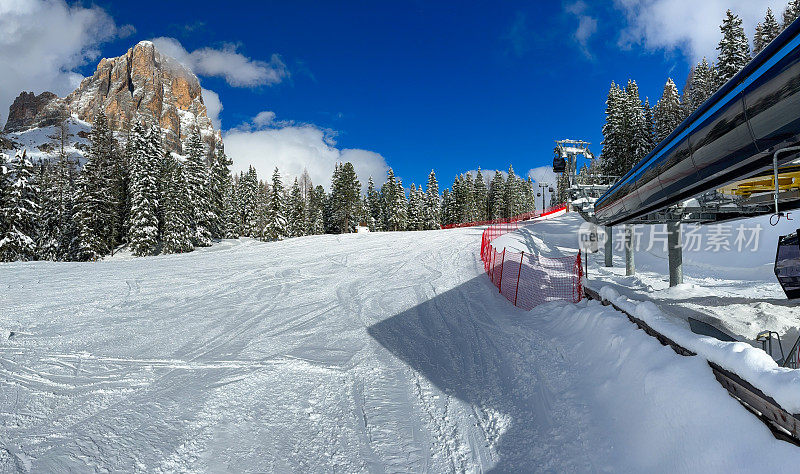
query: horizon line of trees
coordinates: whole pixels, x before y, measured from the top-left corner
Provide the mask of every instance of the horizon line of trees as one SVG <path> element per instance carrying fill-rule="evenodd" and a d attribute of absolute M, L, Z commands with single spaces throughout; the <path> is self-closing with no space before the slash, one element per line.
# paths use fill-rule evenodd
<path fill-rule="evenodd" d="M 260 180 L 254 168 L 233 176 L 229 170 L 232 163 L 221 147 L 207 150 L 197 127 L 184 143 L 185 157 L 165 151 L 160 126 L 136 119 L 123 146 L 114 136 L 103 113 L 99 113 L 87 139 L 86 160 L 82 167 L 65 152 L 70 134 L 65 124 L 55 128 L 53 157 L 34 163 L 23 149 L 11 158 L 0 152 L 0 261 L 33 260 L 70 261 L 97 261 L 126 245 L 135 256 L 189 252 L 223 238 L 250 237 L 269 241 L 314 234 L 355 232 L 358 225 L 365 225 L 372 231 L 431 230 L 450 224 L 508 217 L 535 210 L 535 193 L 531 179 L 521 179 L 510 166 L 506 176 L 497 170 L 490 181 L 484 178 L 480 167 L 475 175 L 469 172 L 456 176 L 451 188 L 440 191 L 435 172 L 431 170 L 425 188 L 412 184 L 407 191 L 390 167 L 385 182 L 378 190 L 370 176 L 364 195 L 352 163 L 336 163 L 329 190 L 313 184 L 306 170 L 286 188 L 277 167 L 268 181 Z"/>
<path fill-rule="evenodd" d="M 612 82 L 606 101 L 605 120 L 602 130 L 603 135 L 602 152 L 598 169 L 592 171 L 612 176 L 622 176 L 651 151 L 703 103 L 759 53 L 788 26 L 800 16 L 800 0 L 791 0 L 785 8 L 780 25 L 771 9 L 767 8 L 764 20 L 755 26 L 752 56 L 748 38 L 742 26 L 742 20 L 728 9 L 720 26 L 721 38 L 717 47 L 718 55 L 715 63 L 704 57 L 690 69 L 681 94 L 672 78 L 667 78 L 661 97 L 653 107 L 647 96 L 642 102 L 636 81 L 629 79 L 625 87 Z"/>

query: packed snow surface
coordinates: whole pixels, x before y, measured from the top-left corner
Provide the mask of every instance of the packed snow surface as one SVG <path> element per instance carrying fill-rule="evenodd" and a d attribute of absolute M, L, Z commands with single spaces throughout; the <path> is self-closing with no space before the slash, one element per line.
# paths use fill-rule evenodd
<path fill-rule="evenodd" d="M 639 330 L 621 314 L 596 302 L 551 303 L 526 312 L 512 306 L 487 279 L 478 255 L 481 229 L 304 237 L 281 242 L 225 241 L 189 254 L 87 263 L 0 263 L 0 471 L 193 471 L 350 472 L 609 471 L 614 472 L 779 470 L 800 462 L 799 448 L 774 439 L 765 426 L 726 393 L 701 357 L 682 357 Z M 569 233 L 575 224 L 567 216 L 547 222 Z M 540 234 L 543 247 L 557 252 L 560 244 Z"/>

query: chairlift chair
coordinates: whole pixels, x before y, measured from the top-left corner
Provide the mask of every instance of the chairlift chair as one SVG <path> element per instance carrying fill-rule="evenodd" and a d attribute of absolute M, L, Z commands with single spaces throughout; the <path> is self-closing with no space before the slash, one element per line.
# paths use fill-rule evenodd
<path fill-rule="evenodd" d="M 774 268 L 774 272 L 788 299 L 793 299 L 800 298 L 800 241 L 797 231 L 791 234 L 779 237 Z"/>

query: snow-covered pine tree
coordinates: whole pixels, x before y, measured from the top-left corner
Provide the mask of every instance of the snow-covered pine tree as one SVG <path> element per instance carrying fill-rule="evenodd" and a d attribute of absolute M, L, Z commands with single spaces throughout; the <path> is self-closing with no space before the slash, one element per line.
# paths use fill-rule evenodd
<path fill-rule="evenodd" d="M 462 183 L 463 187 L 464 203 L 464 222 L 473 222 L 477 220 L 478 211 L 477 209 L 477 205 L 474 194 L 474 181 L 471 173 L 467 172 Z"/>
<path fill-rule="evenodd" d="M 535 211 L 536 207 L 536 193 L 535 189 L 534 184 L 530 176 L 528 176 L 525 181 L 524 185 L 525 205 L 524 212 L 531 212 Z M 590 184 L 587 180 L 587 184 Z"/>
<path fill-rule="evenodd" d="M 705 57 L 694 67 L 694 74 L 692 75 L 689 96 L 691 107 L 691 113 L 716 92 L 718 84 L 717 69 L 713 64 L 709 64 Z"/>
<path fill-rule="evenodd" d="M 0 221 L 4 222 L 4 232 L 0 236 L 0 261 L 13 261 L 18 260 L 27 261 L 36 259 L 37 255 L 36 239 L 39 195 L 39 191 L 34 174 L 34 166 L 24 150 L 21 154 L 17 153 L 10 163 L 10 188 L 0 215 Z"/>
<path fill-rule="evenodd" d="M 439 193 L 439 188 L 437 179 L 434 170 L 431 170 L 428 179 L 424 198 L 423 223 L 424 229 L 428 230 L 439 229 L 441 220 L 441 199 Z"/>
<path fill-rule="evenodd" d="M 602 166 L 604 174 L 612 176 L 622 176 L 626 158 L 627 141 L 624 116 L 625 102 L 625 97 L 621 89 L 616 83 L 612 82 L 606 101 L 605 122 L 602 128 L 603 140 L 601 144 L 602 148 Z"/>
<path fill-rule="evenodd" d="M 253 238 L 260 238 L 263 226 L 259 228 L 259 182 L 256 170 L 251 166 L 246 174 L 242 174 L 237 186 L 239 206 L 239 220 L 241 228 L 241 235 Z M 264 218 L 264 224 L 267 218 Z"/>
<path fill-rule="evenodd" d="M 730 79 L 744 67 L 749 62 L 750 58 L 749 42 L 743 30 L 741 18 L 733 14 L 730 9 L 726 11 L 726 15 L 720 28 L 722 34 L 722 38 L 716 48 L 719 52 L 717 64 L 718 76 L 718 85 L 722 85 Z"/>
<path fill-rule="evenodd" d="M 623 155 L 624 159 L 623 161 L 624 165 L 623 171 L 626 172 L 647 155 L 647 149 L 648 139 L 646 135 L 646 127 L 644 117 L 644 107 L 639 95 L 638 86 L 635 81 L 629 80 L 624 90 L 625 99 L 624 104 L 623 117 L 627 146 Z"/>
<path fill-rule="evenodd" d="M 759 54 L 763 49 L 765 45 L 763 42 L 763 25 L 760 21 L 756 26 L 753 38 L 753 55 L 755 56 Z"/>
<path fill-rule="evenodd" d="M 10 205 L 11 199 L 12 183 L 11 164 L 8 156 L 0 150 L 0 238 L 6 235 L 9 229 L 9 216 L 11 212 Z M 4 258 L 0 253 L 0 261 Z"/>
<path fill-rule="evenodd" d="M 326 199 L 326 193 L 322 185 L 318 185 L 313 188 L 309 197 L 309 208 L 308 212 L 309 220 L 309 234 L 314 235 L 319 235 L 325 232 L 324 210 Z"/>
<path fill-rule="evenodd" d="M 165 189 L 164 202 L 163 253 L 181 253 L 193 251 L 192 232 L 190 224 L 191 218 L 187 180 L 184 174 L 184 165 L 170 157 L 171 162 L 168 162 L 167 169 L 168 177 Z"/>
<path fill-rule="evenodd" d="M 505 182 L 502 173 L 497 169 L 489 187 L 488 198 L 490 208 L 489 219 L 492 220 L 503 217 L 503 213 L 505 208 L 504 197 Z"/>
<path fill-rule="evenodd" d="M 451 198 L 453 202 L 453 216 L 452 216 L 454 223 L 461 223 L 465 222 L 465 201 L 466 201 L 463 189 L 463 182 L 464 178 L 463 174 L 455 175 L 451 190 Z"/>
<path fill-rule="evenodd" d="M 157 211 L 159 240 L 163 240 L 166 205 L 165 198 L 169 184 L 172 167 L 175 161 L 170 152 L 166 151 L 163 145 L 162 134 L 162 128 L 156 124 L 150 126 L 147 137 L 148 155 L 152 156 L 156 163 L 158 170 L 156 206 Z"/>
<path fill-rule="evenodd" d="M 475 221 L 485 221 L 488 217 L 488 189 L 480 167 L 478 167 L 473 186 L 473 193 L 476 209 Z"/>
<path fill-rule="evenodd" d="M 75 217 L 79 232 L 78 259 L 84 261 L 95 261 L 110 253 L 116 245 L 115 234 L 116 205 L 114 191 L 114 158 L 115 150 L 113 134 L 107 123 L 105 115 L 101 111 L 97 116 L 89 136 L 89 148 L 87 154 L 87 160 L 82 170 L 78 183 Z"/>
<path fill-rule="evenodd" d="M 782 27 L 785 29 L 799 17 L 800 17 L 800 0 L 791 0 L 784 11 L 783 16 L 783 22 Z"/>
<path fill-rule="evenodd" d="M 382 213 L 384 221 L 383 226 L 383 230 L 390 231 L 395 231 L 399 229 L 392 224 L 397 222 L 396 209 L 395 209 L 397 200 L 395 194 L 397 191 L 397 182 L 392 168 L 389 168 L 387 172 L 387 179 L 381 188 L 381 202 L 383 211 Z"/>
<path fill-rule="evenodd" d="M 646 155 L 652 151 L 657 143 L 656 141 L 655 124 L 653 110 L 650 105 L 649 98 L 646 97 L 643 110 L 644 126 L 644 140 L 645 146 L 644 155 Z"/>
<path fill-rule="evenodd" d="M 383 219 L 381 201 L 379 192 L 375 188 L 373 178 L 370 176 L 368 180 L 367 190 L 365 198 L 365 205 L 366 211 L 369 215 L 368 220 L 369 230 L 372 232 L 382 230 Z"/>
<path fill-rule="evenodd" d="M 209 205 L 211 217 L 210 224 L 210 230 L 212 238 L 222 238 L 227 234 L 226 213 L 226 206 L 225 201 L 230 189 L 232 185 L 232 181 L 229 167 L 232 163 L 225 153 L 223 147 L 219 146 L 212 160 L 212 164 L 209 174 Z"/>
<path fill-rule="evenodd" d="M 766 12 L 764 21 L 759 32 L 757 27 L 756 35 L 759 39 L 761 48 L 755 48 L 756 38 L 754 36 L 754 55 L 759 53 L 764 48 L 768 45 L 781 33 L 782 29 L 769 6 Z"/>
<path fill-rule="evenodd" d="M 225 226 L 224 231 L 224 238 L 229 239 L 236 239 L 240 237 L 241 231 L 239 216 L 240 203 L 238 201 L 238 196 L 237 189 L 232 178 L 231 180 L 231 184 L 225 191 L 223 213 L 223 222 Z"/>
<path fill-rule="evenodd" d="M 193 245 L 202 247 L 211 245 L 211 233 L 210 229 L 213 218 L 210 203 L 210 195 L 208 187 L 208 169 L 205 162 L 205 151 L 198 127 L 194 127 L 184 148 L 187 154 L 185 166 L 185 172 L 187 183 L 187 188 L 190 199 L 190 213 L 191 217 L 190 226 L 192 230 Z"/>
<path fill-rule="evenodd" d="M 360 190 L 360 184 L 357 178 L 353 165 L 349 161 L 339 165 L 334 173 L 331 189 L 331 197 L 333 208 L 333 228 L 335 233 L 350 233 L 355 232 L 358 223 L 359 209 L 361 201 Z"/>
<path fill-rule="evenodd" d="M 287 237 L 288 233 L 287 229 L 286 208 L 286 202 L 284 189 L 279 170 L 276 167 L 273 173 L 269 196 L 266 225 L 264 229 L 265 238 L 272 241 L 281 240 Z"/>
<path fill-rule="evenodd" d="M 256 220 L 256 229 L 254 237 L 264 240 L 270 240 L 267 231 L 269 220 L 269 207 L 271 199 L 271 187 L 264 181 L 259 181 L 256 190 L 256 206 L 255 210 Z M 283 189 L 283 216 L 286 217 L 286 203 L 287 201 L 285 189 Z M 288 234 L 288 223 L 287 221 L 286 233 Z M 289 236 L 284 234 L 284 237 Z"/>
<path fill-rule="evenodd" d="M 665 84 L 661 99 L 657 103 L 654 110 L 654 117 L 656 133 L 656 143 L 660 142 L 666 138 L 681 122 L 683 117 L 681 109 L 680 97 L 676 85 L 670 77 Z"/>
<path fill-rule="evenodd" d="M 129 135 L 131 158 L 130 196 L 131 202 L 129 237 L 129 243 L 132 253 L 137 256 L 142 256 L 154 254 L 158 247 L 158 226 L 157 207 L 158 181 L 160 170 L 160 156 L 152 156 L 149 152 L 152 148 L 148 146 L 148 135 L 145 127 L 141 120 L 137 120 L 133 126 Z"/>
<path fill-rule="evenodd" d="M 393 196 L 393 202 L 391 203 L 392 211 L 390 215 L 390 228 L 393 230 L 402 230 L 406 228 L 407 224 L 407 201 L 405 191 L 402 184 L 402 180 L 398 178 L 395 182 Z"/>
<path fill-rule="evenodd" d="M 306 204 L 301 186 L 299 180 L 295 178 L 289 195 L 288 206 L 288 234 L 292 237 L 298 237 L 307 235 L 308 229 L 308 222 Z"/>
<path fill-rule="evenodd" d="M 510 165 L 503 192 L 503 196 L 505 207 L 503 217 L 509 218 L 517 215 L 521 213 L 520 210 L 522 201 L 522 197 L 519 180 L 514 173 L 513 166 Z"/>
<path fill-rule="evenodd" d="M 441 209 L 440 213 L 441 217 L 441 225 L 443 226 L 450 225 L 456 223 L 454 217 L 454 202 L 451 194 L 449 189 L 444 189 L 442 194 Z"/>
<path fill-rule="evenodd" d="M 408 209 L 407 214 L 408 215 L 407 230 L 415 231 L 424 229 L 424 192 L 421 187 L 418 188 L 413 182 L 409 191 Z"/>

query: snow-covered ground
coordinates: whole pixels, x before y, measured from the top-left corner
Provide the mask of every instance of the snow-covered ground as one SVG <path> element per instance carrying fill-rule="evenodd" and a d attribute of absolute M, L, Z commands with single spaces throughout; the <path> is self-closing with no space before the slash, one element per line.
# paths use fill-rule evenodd
<path fill-rule="evenodd" d="M 598 253 L 590 255 L 589 282 L 596 289 L 609 284 L 619 293 L 635 300 L 654 302 L 666 314 L 685 320 L 690 317 L 713 324 L 742 341 L 754 342 L 757 332 L 767 329 L 778 332 L 787 353 L 797 337 L 800 326 L 800 303 L 787 300 L 773 272 L 778 236 L 789 234 L 797 229 L 797 221 L 782 219 L 776 227 L 770 225 L 768 216 L 735 221 L 719 225 L 682 225 L 684 283 L 674 288 L 669 287 L 665 226 L 635 226 L 638 245 L 635 255 L 636 275 L 625 276 L 622 225 L 613 229 L 614 268 L 604 267 L 603 245 Z M 549 255 L 576 254 L 578 247 L 578 229 L 585 222 L 575 213 L 553 222 L 541 222 L 495 241 L 495 246 L 543 253 Z"/>
<path fill-rule="evenodd" d="M 478 256 L 481 228 L 444 231 L 311 236 L 271 244 L 250 240 L 228 241 L 188 254 L 86 263 L 0 263 L 0 471 L 311 471 L 315 472 L 606 471 L 679 471 L 782 470 L 800 461 L 799 448 L 774 439 L 765 426 L 726 394 L 701 357 L 682 357 L 633 326 L 624 316 L 595 302 L 551 303 L 526 312 L 512 306 L 489 281 Z M 543 251 L 569 251 L 568 234 L 575 238 L 573 215 L 532 226 L 547 231 L 531 237 Z"/>

